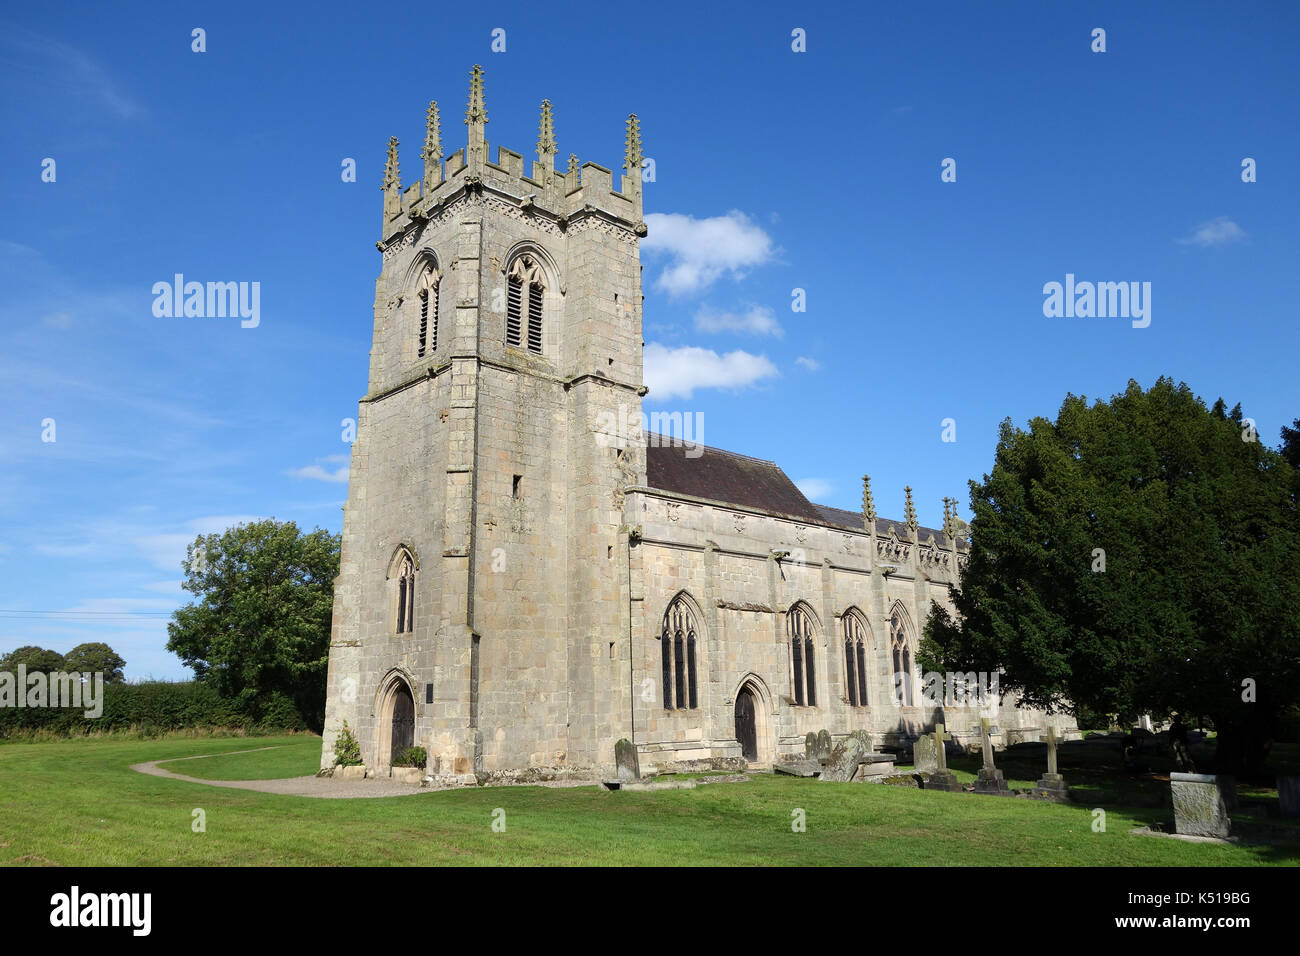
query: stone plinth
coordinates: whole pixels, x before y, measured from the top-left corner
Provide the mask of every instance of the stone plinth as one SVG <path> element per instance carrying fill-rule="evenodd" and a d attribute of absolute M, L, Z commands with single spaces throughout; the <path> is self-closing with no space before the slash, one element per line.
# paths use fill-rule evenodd
<path fill-rule="evenodd" d="M 952 771 L 944 769 L 932 772 L 924 784 L 924 790 L 938 790 L 952 792 L 958 792 L 962 789 L 955 775 Z"/>
<path fill-rule="evenodd" d="M 1010 789 L 1001 770 L 986 767 L 979 770 L 975 788 L 976 793 L 1010 794 Z"/>
<path fill-rule="evenodd" d="M 1230 822 L 1221 790 L 1215 776 L 1174 772 L 1171 776 L 1171 785 L 1175 816 L 1175 828 L 1177 833 L 1187 835 L 1223 838 L 1229 835 Z"/>
<path fill-rule="evenodd" d="M 1067 787 L 1061 774 L 1057 773 L 1047 773 L 1037 781 L 1035 795 L 1040 798 L 1061 801 L 1065 801 L 1069 799 Z"/>

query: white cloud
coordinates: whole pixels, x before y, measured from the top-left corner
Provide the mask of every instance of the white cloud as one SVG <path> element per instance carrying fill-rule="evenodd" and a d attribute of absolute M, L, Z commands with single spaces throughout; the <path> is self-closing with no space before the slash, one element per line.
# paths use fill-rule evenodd
<path fill-rule="evenodd" d="M 4 33 L 0 35 L 0 56 L 11 70 L 10 75 L 29 85 L 62 91 L 76 99 L 103 106 L 123 120 L 132 119 L 145 113 L 141 106 L 118 88 L 112 77 L 94 60 L 73 46 L 11 24 L 6 24 Z"/>
<path fill-rule="evenodd" d="M 668 348 L 657 343 L 650 343 L 644 348 L 645 380 L 655 400 L 675 397 L 690 398 L 696 388 L 742 388 L 779 375 L 777 368 L 767 357 L 738 350 L 720 355 L 712 350 L 691 346 Z"/>
<path fill-rule="evenodd" d="M 818 361 L 810 357 L 799 356 L 795 360 L 795 364 L 809 371 L 814 372 L 818 371 L 821 367 Z"/>
<path fill-rule="evenodd" d="M 1203 223 L 1196 228 L 1190 236 L 1177 240 L 1181 244 L 1208 247 L 1218 246 L 1245 240 L 1249 236 L 1239 225 L 1228 218 L 1222 216 Z"/>
<path fill-rule="evenodd" d="M 670 261 L 655 282 L 655 287 L 674 296 L 695 294 L 702 291 L 726 273 L 740 279 L 746 270 L 769 261 L 775 252 L 772 239 L 742 212 L 734 210 L 723 216 L 699 219 L 683 214 L 652 213 L 646 216 L 649 233 L 640 245 L 650 256 L 665 255 Z"/>
<path fill-rule="evenodd" d="M 179 570 L 185 557 L 187 546 L 200 535 L 219 534 L 236 525 L 262 520 L 259 516 L 241 515 L 220 515 L 189 519 L 184 525 L 190 529 L 188 533 L 160 533 L 137 536 L 131 541 L 156 567 L 175 572 Z"/>
<path fill-rule="evenodd" d="M 729 332 L 740 332 L 780 337 L 784 334 L 771 309 L 758 306 L 751 306 L 744 313 L 718 312 L 706 307 L 696 314 L 694 322 L 696 331 L 708 333 Z"/>
<path fill-rule="evenodd" d="M 48 314 L 41 319 L 42 323 L 48 327 L 60 330 L 65 330 L 71 327 L 72 322 L 72 318 L 69 313 L 60 311 Z"/>
<path fill-rule="evenodd" d="M 292 469 L 287 473 L 294 477 L 337 483 L 348 483 L 350 470 L 349 456 L 340 454 L 319 458 L 311 465 L 296 469 Z M 337 465 L 333 470 L 323 467 L 322 463 Z"/>
<path fill-rule="evenodd" d="M 813 501 L 829 496 L 833 488 L 832 484 L 826 479 L 811 477 L 795 480 L 795 484 L 806 497 Z"/>

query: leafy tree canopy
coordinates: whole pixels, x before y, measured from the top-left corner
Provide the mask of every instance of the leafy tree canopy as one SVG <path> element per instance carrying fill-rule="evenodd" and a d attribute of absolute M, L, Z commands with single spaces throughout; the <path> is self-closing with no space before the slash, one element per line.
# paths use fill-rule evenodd
<path fill-rule="evenodd" d="M 269 519 L 236 526 L 219 535 L 200 536 L 187 548 L 184 588 L 200 599 L 176 611 L 169 625 L 168 649 L 177 654 L 200 680 L 212 682 L 222 694 L 253 703 L 274 701 L 277 693 L 291 699 L 309 725 L 318 730 L 323 726 L 325 688 L 334 582 L 339 566 L 340 537 L 319 529 L 303 534 L 294 523 Z"/>
<path fill-rule="evenodd" d="M 1220 757 L 1237 771 L 1259 768 L 1280 711 L 1300 698 L 1300 541 L 1294 468 L 1242 426 L 1240 405 L 1228 413 L 1222 399 L 1210 410 L 1185 386 L 1163 377 L 1147 392 L 1134 383 L 1106 403 L 1068 395 L 1054 421 L 1035 417 L 1025 431 L 1003 422 L 991 475 L 971 484 L 971 558 L 955 598 L 959 621 L 937 608 L 928 622 L 922 657 L 951 670 L 1006 670 L 1001 682 L 1036 706 L 1078 705 L 1130 719 L 1142 713 L 1211 716 L 1220 734 Z"/>
<path fill-rule="evenodd" d="M 16 673 L 19 665 L 25 665 L 26 672 L 31 673 L 35 672 L 48 673 L 64 670 L 64 657 L 58 652 L 31 645 L 27 645 L 16 649 L 0 659 L 0 670 Z"/>
<path fill-rule="evenodd" d="M 64 656 L 63 670 L 81 673 L 103 673 L 105 683 L 119 683 L 123 681 L 124 668 L 126 663 L 109 645 L 101 642 L 89 642 L 76 646 Z"/>

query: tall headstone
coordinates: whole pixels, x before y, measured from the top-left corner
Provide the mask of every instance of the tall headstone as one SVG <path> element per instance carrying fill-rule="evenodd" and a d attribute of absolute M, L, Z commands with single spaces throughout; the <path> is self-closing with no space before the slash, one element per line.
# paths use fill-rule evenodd
<path fill-rule="evenodd" d="M 1174 772 L 1170 776 L 1175 818 L 1175 829 L 1178 834 L 1224 838 L 1229 835 L 1230 821 L 1219 785 L 1214 775 L 1208 775 Z"/>
<path fill-rule="evenodd" d="M 623 738 L 617 741 L 615 747 L 615 757 L 617 768 L 617 777 L 620 783 L 640 781 L 639 760 L 636 746 L 627 739 Z"/>
<path fill-rule="evenodd" d="M 818 732 L 816 739 L 816 754 L 815 758 L 823 763 L 830 759 L 833 749 L 832 741 L 828 730 L 823 729 Z"/>
<path fill-rule="evenodd" d="M 1277 783 L 1280 813 L 1284 817 L 1295 818 L 1300 817 L 1300 776 L 1278 776 Z"/>
<path fill-rule="evenodd" d="M 1010 794 L 1010 789 L 1001 770 L 997 769 L 994 764 L 992 740 L 993 729 L 989 718 L 982 718 L 980 724 L 983 754 L 983 765 L 977 776 L 975 791 L 980 793 L 1001 794 Z"/>
<path fill-rule="evenodd" d="M 931 772 L 940 768 L 936 748 L 936 743 L 933 735 L 922 735 L 913 743 L 913 762 L 916 772 Z"/>

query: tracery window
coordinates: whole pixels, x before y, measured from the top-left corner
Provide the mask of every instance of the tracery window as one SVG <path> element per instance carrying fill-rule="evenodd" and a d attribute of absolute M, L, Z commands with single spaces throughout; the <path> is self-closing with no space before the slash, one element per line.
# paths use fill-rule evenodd
<path fill-rule="evenodd" d="M 692 608 L 680 594 L 669 606 L 664 616 L 661 637 L 662 680 L 664 707 L 669 710 L 694 709 L 698 708 L 696 660 L 697 631 Z"/>
<path fill-rule="evenodd" d="M 913 697 L 912 660 L 906 629 L 900 612 L 895 610 L 890 619 L 890 639 L 894 676 L 895 700 L 901 706 L 911 706 L 914 702 Z"/>
<path fill-rule="evenodd" d="M 846 611 L 842 619 L 842 629 L 844 641 L 845 665 L 845 676 L 848 699 L 850 706 L 868 706 L 866 641 L 865 632 L 860 616 Z"/>
<path fill-rule="evenodd" d="M 395 632 L 400 633 L 413 633 L 416 571 L 413 559 L 409 552 L 403 551 L 398 566 L 396 581 L 396 601 Z"/>
<path fill-rule="evenodd" d="M 797 604 L 787 613 L 787 630 L 791 655 L 795 704 L 801 706 L 816 706 L 815 658 L 812 617 L 805 605 Z"/>
<path fill-rule="evenodd" d="M 437 349 L 438 328 L 438 313 L 440 278 L 432 262 L 429 262 L 421 273 L 417 293 L 419 308 L 419 315 L 417 345 L 417 357 L 422 358 L 428 353 Z"/>

